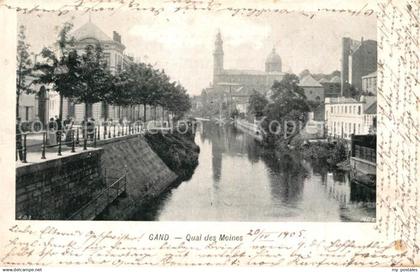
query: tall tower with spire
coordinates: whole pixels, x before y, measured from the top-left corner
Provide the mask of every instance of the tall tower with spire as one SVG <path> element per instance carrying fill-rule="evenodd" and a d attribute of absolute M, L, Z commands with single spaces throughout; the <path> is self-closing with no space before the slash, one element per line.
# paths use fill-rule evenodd
<path fill-rule="evenodd" d="M 223 66 L 223 60 L 224 56 L 223 47 L 223 41 L 221 35 L 220 30 L 219 30 L 216 36 L 215 44 L 215 48 L 213 54 L 213 62 L 214 60 L 213 67 L 213 85 L 216 85 L 217 81 L 217 75 L 222 74 L 224 69 Z"/>

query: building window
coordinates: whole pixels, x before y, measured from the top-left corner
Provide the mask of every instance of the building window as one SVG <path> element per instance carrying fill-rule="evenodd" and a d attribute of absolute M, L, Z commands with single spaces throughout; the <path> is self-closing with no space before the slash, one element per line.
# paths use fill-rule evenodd
<path fill-rule="evenodd" d="M 75 117 L 75 104 L 73 102 L 69 101 L 68 104 L 68 115 L 72 117 Z"/>
<path fill-rule="evenodd" d="M 26 106 L 25 107 L 25 120 L 28 121 L 29 121 L 29 115 L 30 107 Z"/>
<path fill-rule="evenodd" d="M 358 106 L 358 113 L 360 116 L 361 112 L 361 106 Z"/>
<path fill-rule="evenodd" d="M 101 118 L 107 119 L 108 117 L 108 110 L 109 112 L 108 105 L 104 102 L 102 102 L 101 105 Z"/>
<path fill-rule="evenodd" d="M 93 117 L 93 104 L 88 103 L 87 107 L 85 108 L 87 117 Z"/>

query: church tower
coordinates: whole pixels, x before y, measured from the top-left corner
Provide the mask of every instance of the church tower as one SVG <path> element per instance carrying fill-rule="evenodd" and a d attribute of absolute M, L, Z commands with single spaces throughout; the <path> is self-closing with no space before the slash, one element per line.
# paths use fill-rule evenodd
<path fill-rule="evenodd" d="M 213 54 L 213 61 L 214 59 L 213 68 L 213 85 L 215 86 L 217 83 L 217 75 L 222 74 L 224 69 L 223 66 L 223 60 L 224 56 L 223 47 L 223 42 L 220 31 L 219 31 L 216 36 L 215 47 Z"/>

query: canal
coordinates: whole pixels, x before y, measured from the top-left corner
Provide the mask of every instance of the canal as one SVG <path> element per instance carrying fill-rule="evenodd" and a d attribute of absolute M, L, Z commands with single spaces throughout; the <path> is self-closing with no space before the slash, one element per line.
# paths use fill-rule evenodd
<path fill-rule="evenodd" d="M 333 172 L 323 167 L 316 167 L 292 154 L 276 154 L 272 151 L 262 147 L 250 136 L 230 126 L 220 126 L 210 123 L 206 123 L 203 128 L 197 131 L 195 141 L 200 147 L 199 164 L 190 179 L 181 182 L 169 189 L 156 199 L 151 200 L 135 213 L 133 220 L 142 220 L 171 221 L 185 220 L 200 221 L 204 220 L 223 221 L 336 221 L 374 222 L 376 211 L 375 207 L 376 195 L 375 190 L 349 180 L 349 173 L 337 171 Z"/>

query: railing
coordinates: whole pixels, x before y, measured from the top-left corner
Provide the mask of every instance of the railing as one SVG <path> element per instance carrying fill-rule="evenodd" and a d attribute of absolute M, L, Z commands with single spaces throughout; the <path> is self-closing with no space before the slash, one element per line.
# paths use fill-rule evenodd
<path fill-rule="evenodd" d="M 58 157 L 62 155 L 62 149 L 63 145 L 70 145 L 72 149 L 70 150 L 75 153 L 75 148 L 79 141 L 79 134 L 77 130 L 77 138 L 75 135 L 75 129 L 70 129 L 68 130 L 45 131 L 35 132 L 26 132 L 16 135 L 16 161 L 19 160 L 24 163 L 27 163 L 27 159 L 28 149 L 27 140 L 28 136 L 33 135 L 42 135 L 41 155 L 41 159 L 46 159 L 46 150 L 49 148 L 53 148 L 58 147 L 57 153 Z M 63 142 L 62 137 L 65 136 L 65 140 Z M 67 135 L 72 135 L 68 137 Z"/>
<path fill-rule="evenodd" d="M 138 134 L 142 133 L 142 128 L 141 124 L 134 123 L 132 124 L 113 124 L 100 126 L 98 125 L 91 126 L 87 125 L 83 126 L 75 126 L 69 129 L 57 130 L 52 129 L 35 132 L 25 132 L 16 134 L 16 161 L 20 160 L 23 163 L 27 163 L 28 145 L 28 136 L 35 135 L 42 135 L 41 155 L 41 159 L 46 159 L 47 150 L 53 148 L 57 148 L 57 155 L 62 156 L 63 145 L 70 147 L 72 153 L 76 152 L 76 147 L 82 146 L 83 150 L 87 150 L 88 142 L 95 147 L 97 146 L 97 141 L 124 136 Z"/>
<path fill-rule="evenodd" d="M 107 185 L 110 179 L 112 183 L 99 193 L 94 198 L 84 205 L 70 216 L 67 220 L 78 220 L 93 219 L 102 212 L 113 202 L 122 194 L 126 192 L 127 188 L 127 169 L 128 168 L 124 167 L 124 172 L 117 177 L 107 176 L 107 172 L 105 168 L 104 178 Z M 119 171 L 121 170 L 114 169 L 114 171 Z"/>
<path fill-rule="evenodd" d="M 355 144 L 355 149 L 354 154 L 356 158 L 364 159 L 365 160 L 376 163 L 376 150 L 372 148 L 356 145 Z"/>
<path fill-rule="evenodd" d="M 165 121 L 165 122 L 150 121 L 144 124 L 135 122 L 133 123 L 108 123 L 101 125 L 90 125 L 89 122 L 85 125 L 77 125 L 61 130 L 52 129 L 33 132 L 16 133 L 16 161 L 20 160 L 23 163 L 27 163 L 28 146 L 33 151 L 38 145 L 28 145 L 28 137 L 34 135 L 42 135 L 42 143 L 39 150 L 35 151 L 37 152 L 42 151 L 40 156 L 42 160 L 47 159 L 47 152 L 53 148 L 57 148 L 57 156 L 61 156 L 63 149 L 66 146 L 70 149 L 72 153 L 76 152 L 76 147 L 82 147 L 85 151 L 90 146 L 97 147 L 97 142 L 113 138 L 123 137 L 124 136 L 142 134 L 145 130 L 156 131 L 165 131 L 174 129 L 174 124 Z"/>

